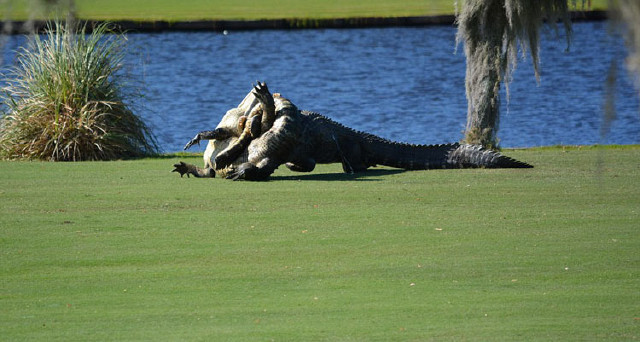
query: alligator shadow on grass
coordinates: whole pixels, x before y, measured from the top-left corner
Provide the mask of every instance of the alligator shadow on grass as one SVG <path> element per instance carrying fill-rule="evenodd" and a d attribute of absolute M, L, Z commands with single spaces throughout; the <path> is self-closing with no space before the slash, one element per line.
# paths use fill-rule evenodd
<path fill-rule="evenodd" d="M 381 169 L 379 170 L 369 170 L 362 172 L 352 174 L 344 173 L 313 173 L 296 175 L 280 176 L 276 176 L 272 175 L 269 179 L 271 181 L 282 181 L 280 180 L 289 181 L 294 180 L 317 181 L 379 181 L 383 179 L 374 177 L 381 177 L 406 172 L 405 170 L 399 169 Z"/>

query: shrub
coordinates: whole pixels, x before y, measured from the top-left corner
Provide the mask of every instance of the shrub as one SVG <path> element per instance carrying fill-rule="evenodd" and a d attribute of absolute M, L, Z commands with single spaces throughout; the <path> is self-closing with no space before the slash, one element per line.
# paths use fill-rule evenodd
<path fill-rule="evenodd" d="M 0 95 L 4 103 L 4 115 L 0 121 L 0 156 L 6 159 L 36 159 L 58 161 L 104 160 L 139 157 L 157 152 L 157 144 L 149 129 L 140 118 L 133 113 L 125 103 L 123 87 L 125 75 L 121 71 L 126 38 L 119 34 L 111 34 L 108 24 L 97 25 L 90 34 L 86 34 L 86 25 L 81 27 L 65 25 L 58 22 L 48 27 L 43 38 L 33 34 L 27 47 L 19 50 L 17 56 L 17 65 L 9 70 L 6 85 Z"/>

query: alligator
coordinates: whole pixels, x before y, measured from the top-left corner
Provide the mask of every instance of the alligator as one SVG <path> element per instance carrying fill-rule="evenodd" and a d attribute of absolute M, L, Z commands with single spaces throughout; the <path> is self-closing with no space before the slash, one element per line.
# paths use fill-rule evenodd
<path fill-rule="evenodd" d="M 214 130 L 200 132 L 185 145 L 185 150 L 203 140 L 209 140 L 204 156 L 205 168 L 182 162 L 174 165 L 174 171 L 182 176 L 211 177 L 220 176 L 234 180 L 264 181 L 281 165 L 285 164 L 291 171 L 308 172 L 313 170 L 316 164 L 341 163 L 344 173 L 362 172 L 373 166 L 381 165 L 408 170 L 477 168 L 532 168 L 530 164 L 513 159 L 478 145 L 456 143 L 432 145 L 416 145 L 391 141 L 368 133 L 354 130 L 318 113 L 298 109 L 292 102 L 278 94 L 270 94 L 265 84 L 259 82 L 237 107 L 228 110 Z"/>

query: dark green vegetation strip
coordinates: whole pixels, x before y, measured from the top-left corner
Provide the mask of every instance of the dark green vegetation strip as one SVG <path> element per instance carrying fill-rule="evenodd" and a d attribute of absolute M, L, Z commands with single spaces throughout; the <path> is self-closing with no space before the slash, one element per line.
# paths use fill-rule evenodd
<path fill-rule="evenodd" d="M 185 31 L 220 31 L 277 29 L 327 28 L 399 27 L 437 25 L 454 25 L 455 4 L 454 0 L 442 0 L 428 1 L 418 0 L 402 1 L 374 0 L 365 2 L 353 0 L 311 2 L 298 0 L 286 0 L 275 3 L 251 0 L 242 2 L 193 0 L 182 1 L 148 0 L 133 1 L 113 0 L 109 2 L 99 2 L 84 0 L 75 0 L 76 17 L 89 22 L 92 26 L 105 21 L 115 23 L 116 27 L 124 31 L 136 32 Z M 38 2 L 15 1 L 8 7 L 0 7 L 0 17 L 16 21 L 11 27 L 12 33 L 24 33 L 35 28 L 43 31 L 47 20 L 60 11 L 48 10 L 43 6 L 32 6 Z M 576 6 L 571 14 L 574 21 L 607 19 L 606 0 L 591 1 L 591 6 Z M 25 25 L 27 18 L 38 20 Z"/>
<path fill-rule="evenodd" d="M 246 20 L 308 18 L 319 19 L 375 17 L 401 17 L 451 15 L 455 12 L 455 0 L 408 0 L 400 1 L 378 0 L 336 0 L 314 1 L 295 0 L 265 1 L 253 0 L 237 1 L 215 0 L 138 0 L 134 1 L 126 0 L 97 1 L 91 0 L 75 0 L 77 16 L 82 19 L 102 20 L 165 21 L 170 22 L 208 20 Z M 10 1 L 12 5 L 9 17 L 15 20 L 24 20 L 28 18 L 29 1 Z M 591 9 L 602 10 L 607 8 L 607 0 L 592 0 Z M 0 8 L 1 18 L 6 18 L 5 8 Z"/>
<path fill-rule="evenodd" d="M 403 1 L 373 0 L 366 1 L 352 0 L 305 1 L 301 0 L 262 1 L 256 0 L 236 1 L 214 0 L 138 0 L 134 1 L 120 0 L 101 1 L 85 0 L 75 0 L 78 17 L 85 19 L 107 20 L 178 21 L 205 20 L 243 20 L 297 18 L 323 18 L 413 16 L 448 14 L 454 14 L 454 0 L 407 0 Z M 27 19 L 28 1 L 13 1 L 12 15 L 14 19 Z"/>
<path fill-rule="evenodd" d="M 637 232 L 640 219 L 640 146 L 617 149 L 555 149 L 507 151 L 507 155 L 536 165 L 531 170 L 455 170 L 402 172 L 382 168 L 360 176 L 342 175 L 339 165 L 323 166 L 311 174 L 295 174 L 280 168 L 268 183 L 231 182 L 218 179 L 183 179 L 169 172 L 177 157 L 136 161 L 68 163 L 0 162 L 0 237 L 1 245 L 0 335 L 5 340 L 59 340 L 70 341 L 113 340 L 360 340 L 364 341 L 449 340 L 633 340 L 639 338 L 640 239 Z M 200 164 L 199 157 L 182 159 Z"/>

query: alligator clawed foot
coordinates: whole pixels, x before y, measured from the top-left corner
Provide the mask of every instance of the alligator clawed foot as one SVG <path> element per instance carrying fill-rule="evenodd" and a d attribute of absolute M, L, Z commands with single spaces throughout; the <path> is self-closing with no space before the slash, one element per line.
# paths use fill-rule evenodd
<path fill-rule="evenodd" d="M 177 172 L 180 174 L 181 178 L 186 174 L 189 179 L 190 175 L 190 172 L 189 174 L 190 169 L 189 164 L 183 163 L 185 162 L 180 161 L 179 163 L 172 165 L 174 166 L 174 170 L 171 171 L 173 172 Z"/>
<path fill-rule="evenodd" d="M 184 150 L 186 150 L 190 148 L 192 146 L 196 144 L 198 144 L 199 147 L 200 145 L 200 134 L 198 134 L 192 139 L 184 146 Z"/>
<path fill-rule="evenodd" d="M 230 180 L 237 181 L 243 179 L 245 175 L 245 170 L 244 168 L 240 168 L 238 169 L 234 169 L 228 172 L 225 178 Z"/>
<path fill-rule="evenodd" d="M 215 168 L 218 170 L 222 169 L 228 166 L 232 163 L 232 160 L 230 160 L 230 156 L 226 153 L 221 153 L 214 158 Z"/>
<path fill-rule="evenodd" d="M 266 181 L 271 172 L 264 172 L 267 170 L 262 170 L 258 168 L 250 162 L 245 162 L 234 169 L 227 173 L 226 179 L 236 180 L 257 181 Z"/>
<path fill-rule="evenodd" d="M 271 100 L 272 102 L 272 98 L 268 88 L 265 82 L 256 81 L 256 85 L 254 87 L 253 94 L 263 103 L 267 103 Z"/>
<path fill-rule="evenodd" d="M 227 179 L 235 181 L 238 181 L 242 179 L 244 175 L 244 171 L 236 171 L 238 172 L 234 172 L 228 173 L 228 174 L 226 178 Z"/>
<path fill-rule="evenodd" d="M 244 163 L 235 168 L 227 174 L 226 179 L 230 179 L 234 181 L 237 181 L 243 179 L 247 180 L 251 180 L 250 173 L 256 168 L 250 163 Z"/>

